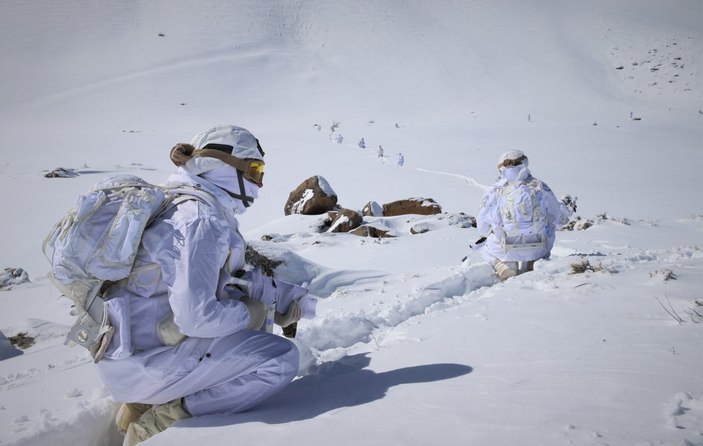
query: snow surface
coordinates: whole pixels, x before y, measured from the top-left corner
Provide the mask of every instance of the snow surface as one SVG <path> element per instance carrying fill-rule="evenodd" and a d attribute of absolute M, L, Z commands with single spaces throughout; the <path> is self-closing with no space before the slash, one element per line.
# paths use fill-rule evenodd
<path fill-rule="evenodd" d="M 315 320 L 300 322 L 298 340 L 302 362 L 300 376 L 280 394 L 248 413 L 188 419 L 148 441 L 148 445 L 235 444 L 378 445 L 703 445 L 703 305 L 703 208 L 700 197 L 703 162 L 703 4 L 698 0 L 480 1 L 476 0 L 408 1 L 239 0 L 111 2 L 6 0 L 0 4 L 0 132 L 3 136 L 0 184 L 4 194 L 0 239 L 0 269 L 23 268 L 31 280 L 0 290 L 0 445 L 118 445 L 122 440 L 111 424 L 117 405 L 106 392 L 86 352 L 62 344 L 72 320 L 67 303 L 49 283 L 40 243 L 78 195 L 108 174 L 129 173 L 160 183 L 173 169 L 167 155 L 173 145 L 216 123 L 233 123 L 250 129 L 261 141 L 267 156 L 266 185 L 256 203 L 240 220 L 245 238 L 260 251 L 287 261 L 276 273 L 295 282 L 311 281 L 311 290 L 321 298 Z M 588 230 L 559 232 L 551 260 L 536 263 L 535 271 L 498 284 L 478 255 L 461 264 L 478 233 L 457 223 L 459 212 L 475 215 L 485 188 L 495 179 L 498 155 L 514 148 L 527 152 L 533 173 L 562 195 L 578 196 L 579 216 L 594 223 Z M 434 198 L 446 213 L 436 216 L 371 217 L 365 221 L 390 230 L 393 237 L 379 239 L 315 232 L 321 217 L 282 216 L 286 198 L 296 185 L 313 175 L 324 176 L 347 209 L 413 197 Z M 402 168 L 377 157 L 375 150 L 333 141 L 324 130 L 336 123 L 338 135 L 406 156 Z M 8 340 L 22 331 L 36 339 L 26 351 L 13 348 Z M 77 175 L 71 178 L 44 178 L 59 166 Z M 430 231 L 411 236 L 413 225 Z"/>

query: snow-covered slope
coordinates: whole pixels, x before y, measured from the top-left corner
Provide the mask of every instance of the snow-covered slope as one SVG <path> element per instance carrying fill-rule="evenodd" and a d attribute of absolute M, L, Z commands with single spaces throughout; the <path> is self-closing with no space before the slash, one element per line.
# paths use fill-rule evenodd
<path fill-rule="evenodd" d="M 61 345 L 72 317 L 45 277 L 47 265 L 39 247 L 50 227 L 93 182 L 112 173 L 133 173 L 158 183 L 172 171 L 168 149 L 214 123 L 235 123 L 258 135 L 267 153 L 266 185 L 256 205 L 240 219 L 247 238 L 257 249 L 286 257 L 289 280 L 312 280 L 312 290 L 322 297 L 316 320 L 301 323 L 298 344 L 304 359 L 300 379 L 260 409 L 244 414 L 190 420 L 153 439 L 149 444 L 303 443 L 308 444 L 469 444 L 612 445 L 703 444 L 703 367 L 701 305 L 703 225 L 699 173 L 703 167 L 702 5 L 699 0 L 588 2 L 532 1 L 239 1 L 33 2 L 11 0 L 0 3 L 0 188 L 5 192 L 0 237 L 0 268 L 23 267 L 32 280 L 0 292 L 0 445 L 54 444 L 117 445 L 121 441 L 110 425 L 114 408 L 85 352 Z M 476 214 L 484 188 L 493 181 L 498 154 L 517 147 L 527 151 L 533 172 L 559 193 L 579 196 L 579 215 L 596 223 L 586 231 L 560 232 L 551 260 L 538 263 L 535 272 L 497 284 L 479 258 L 460 264 L 477 232 L 456 224 L 456 213 Z M 345 208 L 360 209 L 371 199 L 382 203 L 409 197 L 432 197 L 446 212 L 438 217 L 399 217 L 377 220 L 397 236 L 383 239 L 313 232 L 318 217 L 282 216 L 289 191 L 316 173 L 327 179 Z M 20 352 L 5 340 L 23 331 L 36 338 L 36 345 Z M 46 179 L 42 174 L 57 167 L 76 169 L 76 178 Z M 586 273 L 572 275 L 572 265 L 587 261 Z M 420 223 L 431 230 L 412 236 L 409 229 Z M 406 159 L 403 168 L 392 163 L 400 151 Z M 376 157 L 381 144 L 387 157 Z M 368 149 L 356 146 L 363 136 Z"/>

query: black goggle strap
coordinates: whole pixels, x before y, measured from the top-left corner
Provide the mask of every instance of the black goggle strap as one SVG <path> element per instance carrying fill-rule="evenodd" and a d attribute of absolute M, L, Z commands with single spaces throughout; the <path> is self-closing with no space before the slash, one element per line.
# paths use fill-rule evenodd
<path fill-rule="evenodd" d="M 254 198 L 246 195 L 245 190 L 243 174 L 239 169 L 237 172 L 238 182 L 241 194 L 237 194 L 227 191 L 226 192 L 232 197 L 241 201 L 245 207 L 250 207 L 253 202 L 254 202 Z"/>

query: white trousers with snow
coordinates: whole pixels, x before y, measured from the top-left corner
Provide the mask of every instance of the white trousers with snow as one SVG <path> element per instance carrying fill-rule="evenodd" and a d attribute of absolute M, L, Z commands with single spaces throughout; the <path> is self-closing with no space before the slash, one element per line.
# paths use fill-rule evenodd
<path fill-rule="evenodd" d="M 180 398 L 185 398 L 185 408 L 193 417 L 223 412 L 234 413 L 247 410 L 285 387 L 294 377 L 298 369 L 299 354 L 294 344 L 285 338 L 269 333 L 245 330 L 234 334 L 215 339 L 187 338 L 178 345 L 171 347 L 159 347 L 134 354 L 128 358 L 120 360 L 103 359 L 98 365 L 104 382 L 116 401 L 161 404 Z"/>

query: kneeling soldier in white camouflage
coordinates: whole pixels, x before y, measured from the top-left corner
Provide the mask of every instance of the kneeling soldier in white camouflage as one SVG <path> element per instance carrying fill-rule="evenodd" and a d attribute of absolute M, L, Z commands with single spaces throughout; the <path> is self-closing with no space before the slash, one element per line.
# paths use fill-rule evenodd
<path fill-rule="evenodd" d="M 191 144 L 179 144 L 171 151 L 171 159 L 180 168 L 168 179 L 167 186 L 189 187 L 204 192 L 208 200 L 188 199 L 178 203 L 158 217 L 145 231 L 130 278 L 112 286 L 103 293 L 114 335 L 98 366 L 105 385 L 116 400 L 124 402 L 117 416 L 118 427 L 126 433 L 124 445 L 134 445 L 164 430 L 177 420 L 193 416 L 244 411 L 279 391 L 292 381 L 298 370 L 299 354 L 293 342 L 262 329 L 267 319 L 267 305 L 276 304 L 275 322 L 284 327 L 296 322 L 306 311 L 307 290 L 303 287 L 272 280 L 256 270 L 243 273 L 246 244 L 238 229 L 236 214 L 243 213 L 253 202 L 263 184 L 264 153 L 257 139 L 245 129 L 230 125 L 215 127 L 197 135 Z"/>
<path fill-rule="evenodd" d="M 549 187 L 543 182 L 533 177 L 528 169 L 528 159 L 523 152 L 515 150 L 504 153 L 500 158 L 498 166 L 500 178 L 485 194 L 477 218 L 477 227 L 482 237 L 475 243 L 482 246 L 484 259 L 493 262 L 498 278 L 503 281 L 522 272 L 531 271 L 536 260 L 548 258 L 555 241 L 555 227 L 566 224 L 576 208 L 575 200 L 566 195 L 560 203 Z"/>

